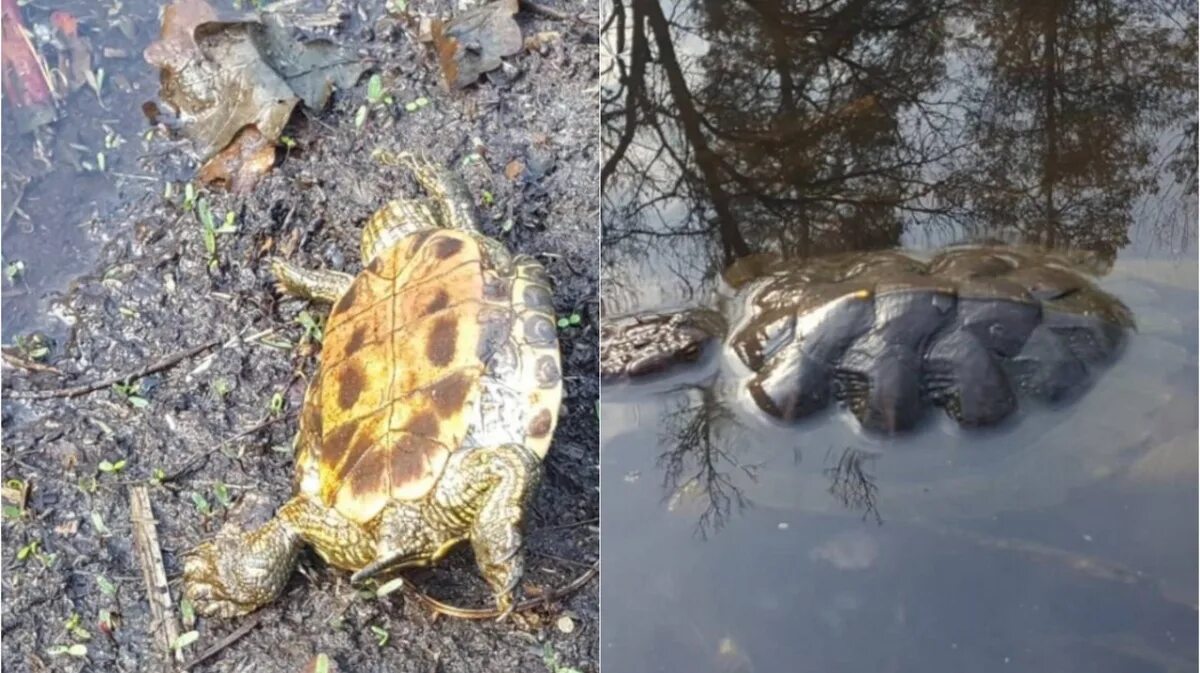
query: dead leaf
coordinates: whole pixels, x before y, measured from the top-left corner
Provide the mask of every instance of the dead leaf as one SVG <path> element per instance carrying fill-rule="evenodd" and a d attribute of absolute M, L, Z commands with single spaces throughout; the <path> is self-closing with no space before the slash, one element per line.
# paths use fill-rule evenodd
<path fill-rule="evenodd" d="M 324 107 L 334 86 L 351 87 L 367 67 L 328 40 L 302 42 L 294 38 L 290 29 L 273 17 L 262 23 L 255 21 L 221 21 L 213 7 L 203 0 L 179 0 L 165 9 L 161 37 L 143 52 L 147 61 L 160 69 L 161 98 L 178 113 L 182 133 L 193 141 L 196 153 L 205 160 L 229 145 L 240 130 L 252 124 L 268 142 L 276 142 L 299 100 L 315 110 Z"/>
<path fill-rule="evenodd" d="M 203 165 L 197 175 L 200 182 L 207 185 L 223 187 L 236 194 L 248 194 L 273 167 L 276 159 L 276 146 L 262 135 L 253 125 L 243 129 L 228 146 Z"/>
<path fill-rule="evenodd" d="M 528 51 L 536 51 L 540 53 L 545 53 L 546 48 L 555 43 L 561 41 L 561 33 L 554 31 L 542 31 L 530 36 L 524 40 L 524 48 Z"/>
<path fill-rule="evenodd" d="M 480 75 L 499 68 L 503 57 L 514 55 L 522 50 L 523 44 L 520 29 L 513 16 L 518 10 L 518 0 L 500 0 L 461 13 L 445 22 L 434 20 L 431 31 L 446 85 L 448 89 L 463 88 L 477 81 Z"/>
<path fill-rule="evenodd" d="M 60 92 L 60 97 L 65 97 L 65 93 L 74 92 L 87 84 L 92 71 L 91 54 L 92 50 L 89 42 L 78 35 L 78 20 L 68 12 L 58 10 L 51 13 L 50 21 L 58 34 L 58 39 L 63 48 L 59 50 L 57 72 L 62 74 L 66 81 L 67 92 Z"/>
<path fill-rule="evenodd" d="M 504 171 L 509 180 L 515 181 L 525 172 L 525 164 L 519 159 L 514 159 L 508 163 Z"/>

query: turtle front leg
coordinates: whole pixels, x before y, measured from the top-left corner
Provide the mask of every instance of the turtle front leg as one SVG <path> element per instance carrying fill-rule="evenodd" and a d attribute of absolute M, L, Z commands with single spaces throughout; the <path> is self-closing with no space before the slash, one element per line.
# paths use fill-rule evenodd
<path fill-rule="evenodd" d="M 492 449 L 481 449 L 477 456 L 480 481 L 491 485 L 479 495 L 479 504 L 469 535 L 480 572 L 492 588 L 498 608 L 506 613 L 512 609 L 514 592 L 523 574 L 523 537 L 521 529 L 522 518 L 541 476 L 541 467 L 539 458 L 524 445 L 511 444 Z"/>
<path fill-rule="evenodd" d="M 302 268 L 275 257 L 271 262 L 271 270 L 276 279 L 279 289 L 288 294 L 301 298 L 331 303 L 335 302 L 346 293 L 353 281 L 354 276 L 331 270 L 314 270 Z"/>

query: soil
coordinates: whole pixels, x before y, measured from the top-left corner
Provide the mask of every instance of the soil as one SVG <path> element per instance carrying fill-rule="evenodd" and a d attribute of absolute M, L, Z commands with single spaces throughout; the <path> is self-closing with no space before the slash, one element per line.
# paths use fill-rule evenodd
<path fill-rule="evenodd" d="M 456 167 L 475 196 L 485 233 L 543 261 L 554 282 L 557 311 L 581 321 L 560 331 L 566 386 L 561 419 L 535 502 L 526 519 L 526 596 L 566 585 L 598 559 L 597 196 L 597 27 L 521 11 L 518 17 L 524 35 L 557 30 L 559 38 L 508 59 L 509 68 L 461 92 L 445 92 L 432 54 L 374 3 L 343 3 L 350 15 L 336 39 L 373 61 L 395 103 L 356 126 L 355 113 L 366 97 L 366 76 L 353 91 L 338 92 L 328 111 L 296 113 L 287 133 L 295 141 L 284 161 L 246 198 L 201 190 L 218 221 L 235 212 L 237 233 L 217 235 L 216 265 L 211 265 L 196 212 L 184 208 L 180 183 L 165 197 L 165 182 L 190 179 L 196 165 L 182 146 L 160 133 L 139 144 L 140 129 L 111 153 L 110 166 L 149 178 L 66 180 L 61 171 L 35 178 L 25 208 L 32 224 L 5 227 L 5 245 L 22 251 L 30 276 L 14 303 L 6 296 L 6 342 L 37 328 L 56 338 L 48 360 L 63 376 L 5 367 L 3 413 L 3 477 L 29 485 L 23 515 L 7 500 L 3 526 L 3 663 L 6 671 L 166 671 L 131 533 L 129 487 L 147 483 L 178 618 L 182 553 L 220 528 L 239 499 L 251 492 L 281 504 L 290 494 L 295 413 L 320 352 L 297 319 L 303 311 L 320 318 L 325 308 L 278 296 L 265 266 L 268 255 L 284 255 L 301 265 L 358 272 L 360 224 L 387 199 L 419 192 L 402 171 L 371 159 L 373 149 L 416 149 Z M 252 617 L 229 621 L 202 618 L 181 628 L 199 635 L 182 653 L 188 661 L 253 619 L 251 630 L 190 671 L 301 672 L 317 653 L 327 653 L 341 672 L 598 670 L 598 582 L 527 613 L 524 623 L 439 618 L 400 591 L 379 599 L 350 585 L 349 577 L 306 552 L 281 598 Z M 406 574 L 424 593 L 457 605 L 490 608 L 490 595 L 465 548 L 434 569 Z M 80 397 L 35 401 L 13 399 L 10 392 L 68 387 L 127 372 L 212 339 L 218 347 L 136 382 L 133 389 L 104 388 Z M 152 96 L 156 74 L 134 57 L 126 81 L 105 102 L 117 128 L 128 128 L 141 102 Z M 135 18 L 128 49 L 136 55 L 157 32 L 156 3 L 131 2 L 122 11 Z M 37 217 L 55 192 L 93 205 L 83 222 L 47 223 Z M 81 25 L 91 26 L 94 49 L 120 43 L 101 7 L 83 2 L 55 4 L 79 9 Z M 96 129 L 85 93 L 76 93 L 57 125 Z M 454 8 L 410 1 L 408 11 L 447 14 Z M 5 148 L 5 169 L 21 164 L 10 141 Z M 55 651 L 72 644 L 86 644 L 85 657 Z M 70 246 L 55 237 L 53 225 L 69 229 Z M 525 166 L 515 180 L 505 171 L 514 160 Z M 116 621 L 110 635 L 101 626 L 104 610 Z M 404 107 L 421 96 L 430 102 L 413 112 Z M 569 13 L 567 2 L 544 2 Z"/>

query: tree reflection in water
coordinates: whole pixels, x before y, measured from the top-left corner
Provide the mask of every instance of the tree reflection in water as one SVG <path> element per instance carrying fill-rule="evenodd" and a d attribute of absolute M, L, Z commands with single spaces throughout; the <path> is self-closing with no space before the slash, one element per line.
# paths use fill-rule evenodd
<path fill-rule="evenodd" d="M 763 252 L 797 259 L 836 251 L 893 248 L 905 240 L 998 239 L 1091 251 L 1107 266 L 1130 241 L 1135 222 L 1146 222 L 1151 235 L 1175 248 L 1190 245 L 1196 214 L 1196 3 L 1170 5 L 1159 0 L 799 0 L 795 2 L 610 0 L 605 27 L 601 121 L 605 154 L 601 177 L 606 297 L 623 292 L 636 298 L 649 281 L 618 273 L 636 260 L 700 296 L 715 286 L 721 271 L 740 258 Z M 753 469 L 737 462 L 735 417 L 713 390 L 694 386 L 690 402 L 664 418 L 661 465 L 668 497 L 699 490 L 707 500 L 697 528 L 703 535 L 749 503 L 734 477 L 740 471 L 753 480 Z M 881 521 L 867 454 L 849 448 L 830 460 L 831 493 L 848 507 Z"/>

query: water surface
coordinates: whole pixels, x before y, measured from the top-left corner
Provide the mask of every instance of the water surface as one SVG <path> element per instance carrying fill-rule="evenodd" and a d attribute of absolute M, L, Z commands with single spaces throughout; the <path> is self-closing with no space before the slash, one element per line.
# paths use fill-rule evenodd
<path fill-rule="evenodd" d="M 715 304 L 725 267 L 754 253 L 801 258 L 848 250 L 935 247 L 959 241 L 1004 241 L 1091 252 L 1102 287 L 1130 307 L 1139 324 L 1123 355 L 1081 399 L 1060 408 L 1024 406 L 1016 419 L 995 430 L 965 432 L 940 419 L 899 438 L 866 435 L 839 409 L 785 427 L 749 410 L 721 375 L 721 355 L 655 382 L 606 386 L 602 406 L 603 660 L 606 671 L 1184 671 L 1197 666 L 1197 348 L 1195 8 L 1138 2 L 1010 2 L 613 3 L 604 54 L 604 310 L 608 314 Z"/>

